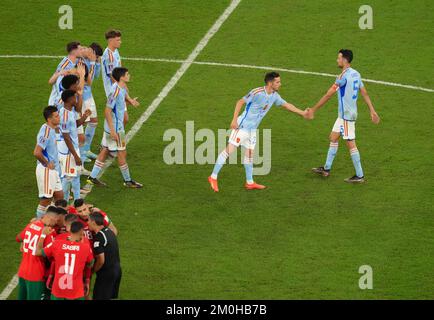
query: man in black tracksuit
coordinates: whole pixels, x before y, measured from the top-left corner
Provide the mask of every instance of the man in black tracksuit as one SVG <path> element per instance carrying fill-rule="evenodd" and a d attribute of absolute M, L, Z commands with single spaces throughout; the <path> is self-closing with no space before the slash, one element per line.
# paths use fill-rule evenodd
<path fill-rule="evenodd" d="M 96 279 L 94 287 L 93 296 L 93 300 L 106 300 L 118 298 L 118 295 L 122 272 L 121 271 L 119 251 L 117 239 L 113 231 L 106 227 L 104 227 L 104 218 L 102 214 L 98 212 L 94 212 L 89 215 L 89 228 L 95 235 L 93 249 L 95 257 L 95 262 L 93 270 L 96 274 Z"/>

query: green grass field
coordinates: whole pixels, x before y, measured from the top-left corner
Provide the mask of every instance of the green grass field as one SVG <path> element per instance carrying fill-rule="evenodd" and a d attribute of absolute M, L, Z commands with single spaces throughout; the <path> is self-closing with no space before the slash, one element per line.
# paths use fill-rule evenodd
<path fill-rule="evenodd" d="M 251 89 L 261 85 L 265 70 L 193 64 L 129 144 L 129 164 L 133 177 L 146 185 L 143 190 L 124 189 L 117 166 L 110 167 L 101 179 L 110 185 L 107 189 L 94 189 L 86 200 L 107 211 L 119 230 L 123 276 L 120 299 L 434 299 L 433 182 L 433 145 L 434 93 L 366 82 L 366 86 L 382 120 L 378 127 L 371 123 L 367 107 L 360 98 L 357 137 L 367 181 L 365 185 L 348 185 L 342 181 L 354 171 L 347 149 L 342 142 L 330 177 L 326 180 L 311 175 L 310 168 L 324 163 L 328 145 L 328 135 L 336 118 L 337 102 L 335 97 L 309 122 L 277 108 L 268 114 L 260 128 L 272 128 L 272 170 L 267 176 L 257 176 L 255 180 L 270 187 L 262 192 L 247 192 L 243 189 L 244 169 L 241 165 L 226 165 L 219 176 L 221 193 L 214 194 L 206 181 L 213 165 L 168 165 L 163 162 L 164 132 L 171 127 L 185 131 L 185 122 L 193 120 L 196 128 L 228 128 L 236 101 Z M 336 53 L 342 47 L 352 48 L 355 55 L 353 66 L 364 78 L 434 88 L 434 5 L 432 1 L 370 1 L 374 14 L 374 30 L 359 30 L 359 1 L 265 1 L 243 0 L 197 58 L 201 61 L 275 67 L 337 74 Z M 95 40 L 105 46 L 104 33 L 110 26 L 122 29 L 123 43 L 120 52 L 123 57 L 185 59 L 225 9 L 231 1 L 163 0 L 129 1 L 120 6 L 118 1 L 70 1 L 74 14 L 74 30 L 60 30 L 57 24 L 60 1 L 5 1 L 0 27 L 2 43 L 0 55 L 64 55 L 64 45 L 72 39 L 87 44 Z M 14 242 L 15 236 L 33 216 L 38 201 L 33 152 L 36 133 L 43 121 L 41 112 L 47 102 L 51 89 L 47 82 L 60 59 L 4 58 L 0 59 L 2 113 L 0 166 L 2 171 L 0 227 L 0 292 L 16 272 L 20 261 L 19 245 Z M 132 95 L 140 97 L 141 107 L 130 109 L 130 128 L 179 68 L 179 63 L 152 62 L 124 60 L 133 78 L 129 86 Z M 315 75 L 282 72 L 281 96 L 301 108 L 313 105 L 326 91 L 334 79 Z M 102 118 L 105 99 L 102 81 L 98 79 L 93 90 L 101 120 L 94 142 L 94 152 L 102 136 Z M 359 290 L 359 266 L 367 264 L 373 267 L 374 290 Z M 9 298 L 16 298 L 16 289 Z"/>

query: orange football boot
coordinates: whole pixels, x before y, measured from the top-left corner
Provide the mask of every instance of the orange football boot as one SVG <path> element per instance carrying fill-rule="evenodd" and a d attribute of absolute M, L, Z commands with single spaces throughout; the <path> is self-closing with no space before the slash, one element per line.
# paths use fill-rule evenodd
<path fill-rule="evenodd" d="M 210 175 L 208 178 L 208 182 L 210 183 L 211 187 L 214 191 L 215 192 L 219 192 L 217 179 L 213 179 Z"/>
<path fill-rule="evenodd" d="M 266 188 L 266 186 L 258 184 L 254 182 L 252 184 L 248 184 L 248 183 L 245 184 L 245 188 L 248 190 L 254 190 L 256 189 L 261 190 Z"/>

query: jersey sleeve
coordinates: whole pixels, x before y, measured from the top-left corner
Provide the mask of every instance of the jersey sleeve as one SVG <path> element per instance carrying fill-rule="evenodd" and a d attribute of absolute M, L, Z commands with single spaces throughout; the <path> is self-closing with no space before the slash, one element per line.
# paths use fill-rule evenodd
<path fill-rule="evenodd" d="M 64 109 L 62 110 L 64 111 L 60 116 L 61 120 L 60 122 L 60 126 L 62 133 L 70 133 L 71 129 L 71 125 L 68 112 Z"/>
<path fill-rule="evenodd" d="M 41 148 L 45 150 L 47 146 L 49 137 L 45 137 L 45 130 L 41 130 L 38 134 L 37 139 L 37 143 Z"/>
<path fill-rule="evenodd" d="M 243 97 L 243 101 L 244 100 L 246 104 L 248 104 L 252 101 L 253 97 L 253 91 L 255 90 L 251 90 L 248 94 Z"/>
<path fill-rule="evenodd" d="M 24 240 L 25 236 L 25 232 L 27 231 L 28 227 L 27 225 L 16 237 L 16 241 L 18 242 L 22 242 Z"/>
<path fill-rule="evenodd" d="M 359 78 L 360 86 L 358 87 L 363 88 L 364 86 L 364 84 L 361 78 L 362 77 Z"/>
<path fill-rule="evenodd" d="M 100 255 L 98 254 L 104 253 L 104 249 L 107 244 L 103 235 L 100 232 L 96 234 L 95 237 L 93 245 L 93 251 L 95 255 Z"/>
<path fill-rule="evenodd" d="M 276 106 L 280 106 L 286 103 L 286 102 L 276 91 L 275 95 L 276 93 L 276 101 L 275 99 L 274 103 Z"/>
<path fill-rule="evenodd" d="M 95 63 L 94 75 L 94 79 L 97 79 L 99 76 L 101 72 L 101 63 L 97 62 L 98 63 Z"/>
<path fill-rule="evenodd" d="M 42 253 L 43 251 L 43 256 L 48 257 L 46 258 L 51 258 L 53 257 L 54 247 L 54 242 L 49 243 L 47 246 L 44 247 Z"/>
<path fill-rule="evenodd" d="M 104 226 L 107 227 L 110 225 L 111 221 L 106 212 L 105 212 L 101 210 L 99 211 L 104 218 Z"/>

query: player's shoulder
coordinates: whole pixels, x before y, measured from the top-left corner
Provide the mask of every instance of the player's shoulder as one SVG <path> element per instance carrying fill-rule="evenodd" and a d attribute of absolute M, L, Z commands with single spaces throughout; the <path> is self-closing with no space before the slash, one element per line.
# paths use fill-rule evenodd
<path fill-rule="evenodd" d="M 51 128 L 45 123 L 43 124 L 42 124 L 40 128 L 38 136 L 39 134 L 42 137 L 47 138 L 49 137 L 51 132 Z"/>
<path fill-rule="evenodd" d="M 106 48 L 105 49 L 102 56 L 103 58 L 107 58 L 108 56 L 109 51 L 108 47 Z"/>
<path fill-rule="evenodd" d="M 262 86 L 260 87 L 255 88 L 250 91 L 252 95 L 255 95 L 265 92 L 265 88 Z"/>
<path fill-rule="evenodd" d="M 360 73 L 355 69 L 353 68 L 349 68 L 348 72 L 348 76 L 352 78 L 361 77 Z"/>

